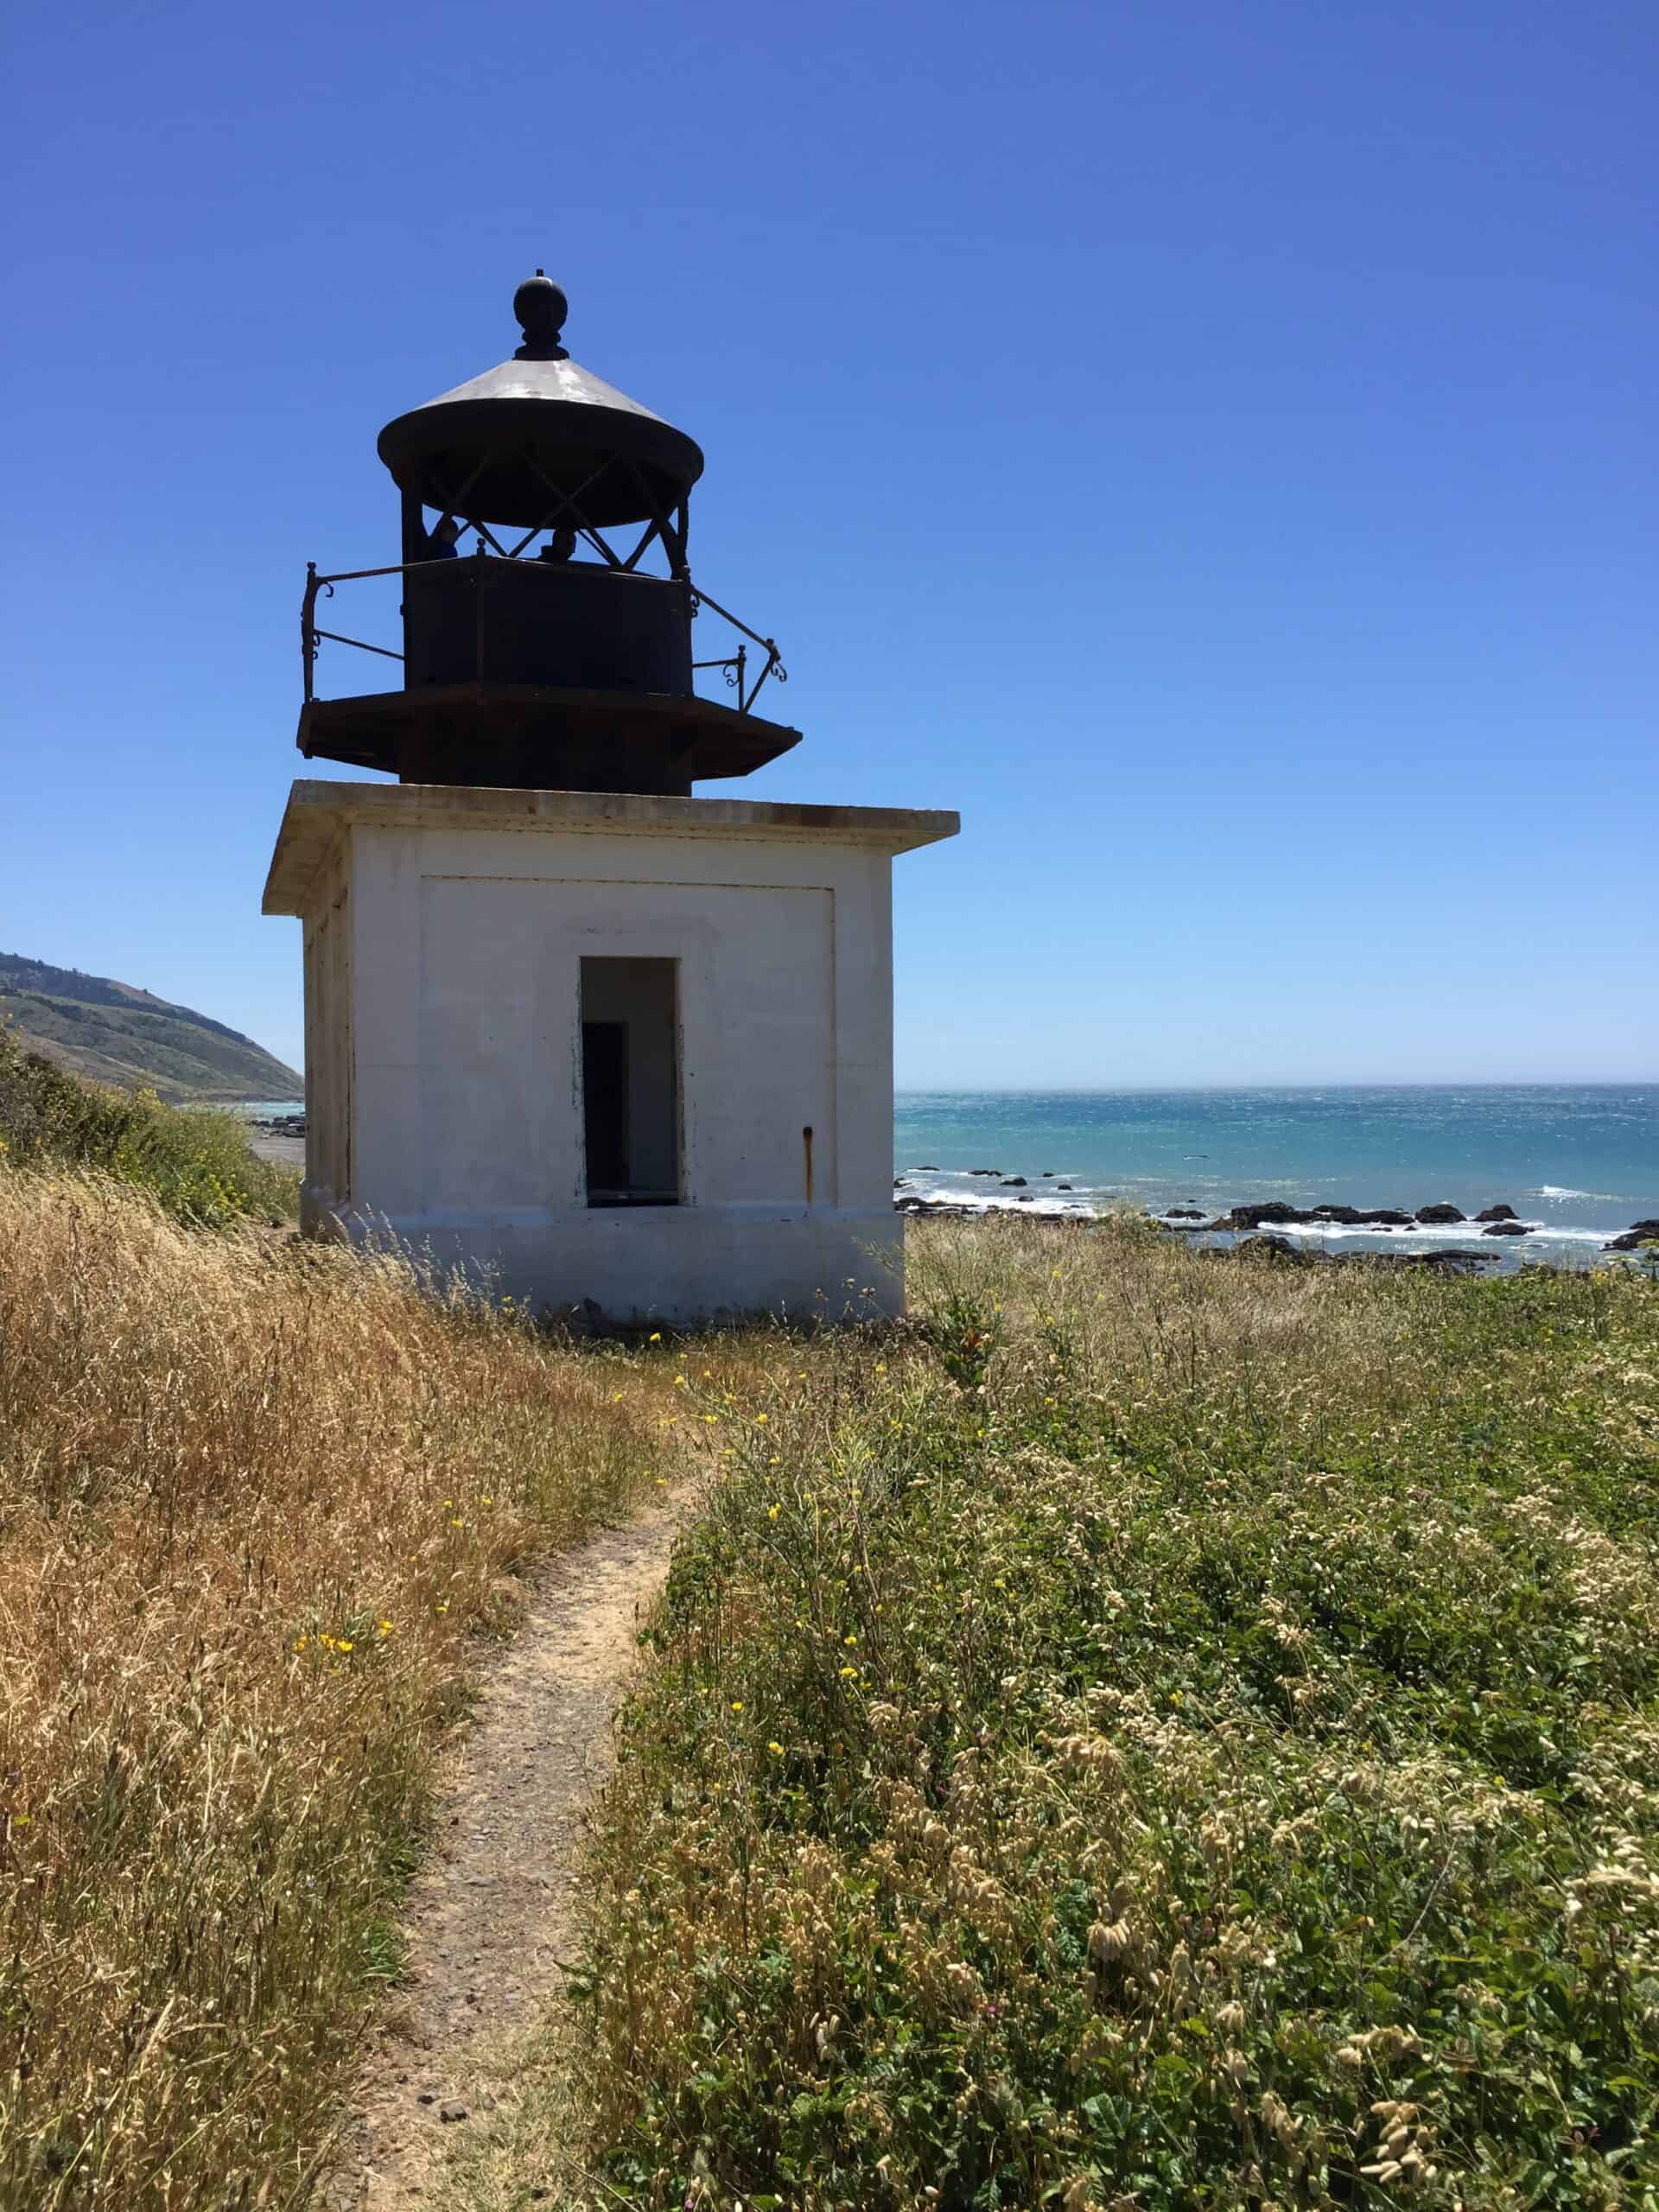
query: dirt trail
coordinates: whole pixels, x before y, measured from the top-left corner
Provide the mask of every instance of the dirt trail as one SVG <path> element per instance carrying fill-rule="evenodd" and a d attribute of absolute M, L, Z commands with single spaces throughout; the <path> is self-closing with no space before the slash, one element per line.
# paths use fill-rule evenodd
<path fill-rule="evenodd" d="M 453 1757 L 441 1786 L 435 1849 L 412 1885 L 404 1919 L 410 1960 L 407 1993 L 359 2082 L 347 2159 L 327 2202 L 362 2212 L 391 2212 L 423 2198 L 448 2137 L 469 2122 L 454 2115 L 470 2057 L 557 1990 L 577 1939 L 574 1863 L 585 1810 L 613 1765 L 612 1718 L 637 1654 L 636 1628 L 663 1582 L 672 1541 L 689 1509 L 684 1497 L 598 1536 L 550 1564 L 513 1646 L 484 1687 L 476 1724 Z"/>

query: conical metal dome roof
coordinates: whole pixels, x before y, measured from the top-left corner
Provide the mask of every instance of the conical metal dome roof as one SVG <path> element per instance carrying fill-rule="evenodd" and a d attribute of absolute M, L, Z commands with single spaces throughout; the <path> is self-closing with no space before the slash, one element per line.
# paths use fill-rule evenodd
<path fill-rule="evenodd" d="M 532 528 L 550 518 L 563 495 L 578 501 L 584 519 L 599 527 L 647 522 L 673 513 L 702 473 L 703 455 L 691 438 L 571 359 L 560 340 L 567 308 L 563 292 L 539 271 L 516 293 L 513 305 L 526 340 L 512 358 L 394 420 L 381 431 L 377 450 L 400 487 L 431 508 L 518 528 Z"/>

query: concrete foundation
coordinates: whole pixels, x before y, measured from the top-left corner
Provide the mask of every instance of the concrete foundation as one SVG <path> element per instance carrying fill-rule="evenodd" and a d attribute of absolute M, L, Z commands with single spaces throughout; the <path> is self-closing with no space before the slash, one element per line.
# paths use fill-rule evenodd
<path fill-rule="evenodd" d="M 795 1316 L 903 1309 L 902 1236 L 892 1208 L 892 857 L 957 833 L 956 814 L 564 792 L 302 781 L 293 786 L 265 891 L 264 912 L 297 915 L 304 925 L 308 1149 L 302 1223 L 312 1233 L 394 1236 L 543 1309 L 595 1301 L 609 1318 L 687 1323 L 764 1310 Z"/>

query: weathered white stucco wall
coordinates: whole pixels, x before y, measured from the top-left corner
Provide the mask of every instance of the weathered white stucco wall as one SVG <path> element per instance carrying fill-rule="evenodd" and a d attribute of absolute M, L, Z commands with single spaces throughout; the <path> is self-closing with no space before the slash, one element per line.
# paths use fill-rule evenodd
<path fill-rule="evenodd" d="M 903 1243 L 892 1207 L 892 977 L 890 879 L 893 854 L 955 832 L 955 816 L 691 800 L 308 783 L 296 785 L 271 872 L 265 911 L 299 913 L 305 923 L 309 1154 L 302 1209 L 307 1226 L 362 1236 L 388 1230 L 448 1262 L 493 1272 L 505 1291 L 556 1308 L 593 1299 L 609 1314 L 688 1320 L 744 1311 L 900 1308 Z M 680 1205 L 636 1208 L 589 1207 L 583 1165 L 580 965 L 584 957 L 677 963 Z"/>

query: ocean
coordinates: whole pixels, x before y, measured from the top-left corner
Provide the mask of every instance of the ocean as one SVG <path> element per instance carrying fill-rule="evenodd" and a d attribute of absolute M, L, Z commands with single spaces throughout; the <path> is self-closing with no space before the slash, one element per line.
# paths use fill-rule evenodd
<path fill-rule="evenodd" d="M 912 1193 L 986 1209 L 1002 1206 L 1048 1214 L 1087 1213 L 1116 1198 L 1155 1211 L 1187 1203 L 1216 1215 L 1235 1205 L 1279 1199 L 1306 1208 L 1323 1202 L 1406 1210 L 1448 1200 L 1469 1216 L 1495 1203 L 1508 1204 L 1535 1231 L 1525 1238 L 1485 1239 L 1476 1226 L 1410 1230 L 1289 1229 L 1277 1233 L 1340 1249 L 1471 1249 L 1512 1267 L 1526 1258 L 1586 1265 L 1612 1236 L 1640 1218 L 1659 1218 L 1659 1084 L 1629 1085 L 1347 1087 L 1112 1092 L 904 1092 L 896 1102 L 894 1172 Z M 299 1101 L 264 1101 L 242 1108 L 250 1116 L 302 1111 Z M 977 1166 L 1027 1179 L 1024 1192 L 969 1173 Z"/>
<path fill-rule="evenodd" d="M 1236 1205 L 1280 1200 L 1306 1208 L 1322 1203 L 1404 1209 L 1448 1201 L 1470 1216 L 1495 1203 L 1507 1203 L 1535 1232 L 1525 1237 L 1488 1239 L 1474 1226 L 1406 1230 L 1288 1229 L 1276 1233 L 1339 1249 L 1471 1249 L 1514 1266 L 1525 1258 L 1586 1265 L 1612 1235 L 1659 1212 L 1659 1084 L 1630 1085 L 1346 1087 L 1107 1092 L 906 1092 L 896 1101 L 895 1173 L 917 1196 L 1050 1213 L 1087 1211 L 1116 1198 L 1155 1211 L 1185 1203 L 1217 1215 Z M 985 1166 L 1028 1179 L 1025 1193 L 969 1173 Z"/>

